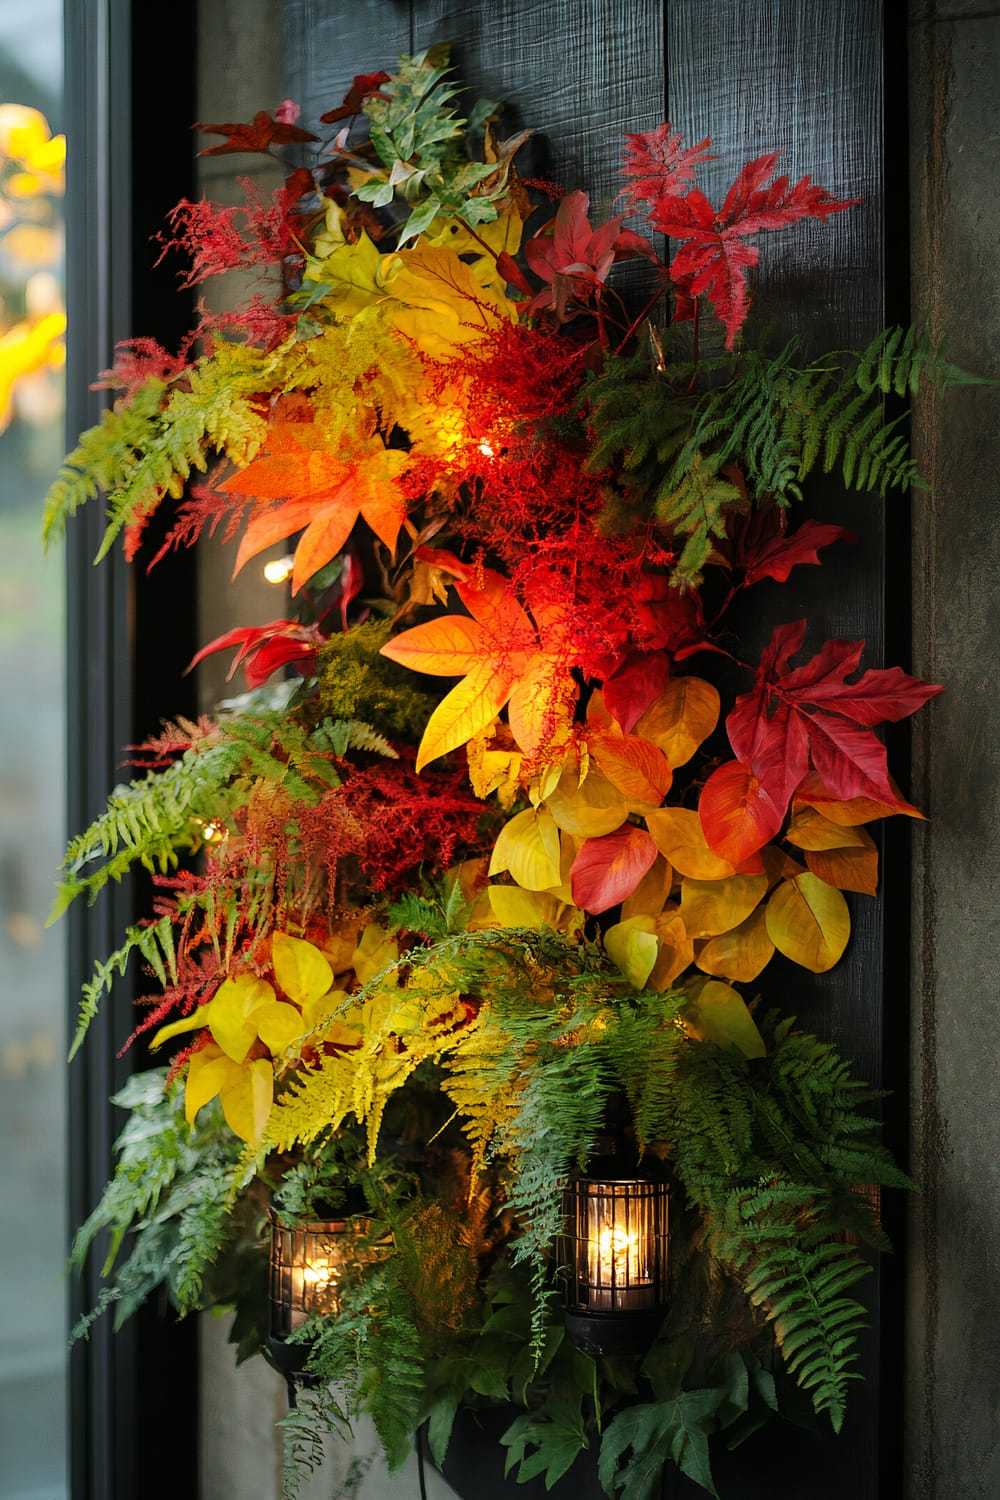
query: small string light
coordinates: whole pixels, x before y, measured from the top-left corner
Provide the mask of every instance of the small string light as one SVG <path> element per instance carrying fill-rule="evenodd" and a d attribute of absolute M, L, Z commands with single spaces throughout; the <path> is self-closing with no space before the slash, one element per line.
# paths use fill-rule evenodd
<path fill-rule="evenodd" d="M 201 830 L 201 836 L 204 843 L 220 842 L 228 836 L 228 828 L 220 819 L 212 819 L 202 823 Z"/>
<path fill-rule="evenodd" d="M 263 576 L 268 583 L 277 585 L 285 582 L 291 577 L 294 567 L 294 557 L 290 554 L 278 559 L 272 559 L 263 566 Z"/>
<path fill-rule="evenodd" d="M 484 440 L 478 444 L 479 452 L 487 458 L 495 458 L 496 452 L 492 444 Z"/>

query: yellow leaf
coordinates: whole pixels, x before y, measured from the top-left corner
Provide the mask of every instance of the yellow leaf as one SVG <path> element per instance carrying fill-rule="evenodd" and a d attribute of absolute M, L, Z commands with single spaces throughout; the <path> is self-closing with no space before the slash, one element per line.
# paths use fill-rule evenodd
<path fill-rule="evenodd" d="M 542 891 L 560 884 L 561 876 L 559 830 L 550 812 L 543 808 L 538 809 L 528 808 L 504 825 L 496 841 L 490 862 L 488 873 L 492 875 L 508 871 L 519 886 L 528 891 Z"/>
<path fill-rule="evenodd" d="M 244 974 L 227 980 L 222 983 L 209 1004 L 210 1014 L 209 1022 L 214 1040 L 235 1063 L 242 1063 L 258 1034 L 253 1014 L 255 1010 L 275 999 L 274 989 L 268 982 L 250 974 Z"/>
<path fill-rule="evenodd" d="M 627 804 L 621 793 L 599 772 L 592 770 L 582 778 L 575 757 L 571 757 L 560 775 L 557 784 L 545 795 L 545 803 L 558 825 L 567 832 L 582 838 L 599 837 L 618 829 L 627 816 Z"/>
<path fill-rule="evenodd" d="M 681 886 L 681 914 L 688 932 L 692 938 L 711 937 L 728 931 L 742 923 L 761 901 L 768 888 L 767 876 L 741 876 L 735 875 L 719 881 L 703 881 L 684 879 Z"/>
<path fill-rule="evenodd" d="M 283 932 L 275 932 L 272 941 L 272 959 L 275 976 L 287 997 L 303 1008 L 328 991 L 333 983 L 333 971 L 327 959 L 316 946 L 306 940 L 294 938 Z"/>
<path fill-rule="evenodd" d="M 517 306 L 495 287 L 483 286 L 472 270 L 449 246 L 420 243 L 397 254 L 392 263 L 391 299 L 386 315 L 390 325 L 432 358 L 454 356 L 458 348 L 517 318 Z"/>
<path fill-rule="evenodd" d="M 500 670 L 496 661 L 480 658 L 462 680 L 441 701 L 430 716 L 419 749 L 416 764 L 418 772 L 431 761 L 461 746 L 474 736 L 490 726 L 510 696 L 514 681 L 510 673 Z"/>
<path fill-rule="evenodd" d="M 748 983 L 757 977 L 773 956 L 775 948 L 767 933 L 766 909 L 759 907 L 738 926 L 706 942 L 701 948 L 696 959 L 697 965 L 703 972 L 728 980 Z"/>
<path fill-rule="evenodd" d="M 239 1073 L 239 1065 L 223 1054 L 218 1047 L 210 1044 L 193 1054 L 189 1061 L 185 1092 L 185 1115 L 189 1125 L 193 1125 L 198 1111 L 219 1093 L 223 1086 Z"/>
<path fill-rule="evenodd" d="M 873 896 L 877 893 L 878 881 L 878 853 L 873 841 L 869 840 L 869 846 L 806 852 L 806 862 L 810 871 L 826 883 L 839 889 Z"/>
<path fill-rule="evenodd" d="M 191 1015 L 168 1024 L 158 1029 L 150 1041 L 150 1050 L 155 1051 L 166 1041 L 173 1037 L 208 1025 L 210 1020 L 210 1001 L 207 1005 L 197 1007 Z"/>
<path fill-rule="evenodd" d="M 714 853 L 707 844 L 697 811 L 673 806 L 648 812 L 645 817 L 649 831 L 662 855 L 682 877 L 698 880 L 720 880 L 734 874 L 733 865 Z"/>
<path fill-rule="evenodd" d="M 659 946 L 657 960 L 648 982 L 648 987 L 660 993 L 670 988 L 681 974 L 692 964 L 694 955 L 693 942 L 676 907 L 668 907 L 656 921 L 655 928 Z"/>
<path fill-rule="evenodd" d="M 604 936 L 605 947 L 609 956 L 629 982 L 637 989 L 643 989 L 649 979 L 657 960 L 659 948 L 653 919 L 647 916 L 636 916 L 619 923 L 608 929 Z"/>
<path fill-rule="evenodd" d="M 651 742 L 662 751 L 671 767 L 675 769 L 687 763 L 702 743 L 713 732 L 718 720 L 720 701 L 718 691 L 710 683 L 695 677 L 676 677 L 669 680 L 663 692 L 636 722 L 633 733 Z"/>
<path fill-rule="evenodd" d="M 390 939 L 388 933 L 375 923 L 368 923 L 352 956 L 352 966 L 360 984 L 366 984 L 399 958 L 398 942 Z M 395 976 L 388 982 L 395 983 Z"/>
<path fill-rule="evenodd" d="M 828 885 L 810 871 L 779 885 L 771 896 L 766 909 L 767 933 L 776 948 L 788 958 L 815 973 L 826 972 L 841 958 L 850 934 L 850 917 L 846 901 L 839 891 Z"/>
<path fill-rule="evenodd" d="M 670 894 L 674 877 L 674 872 L 659 853 L 654 864 L 622 905 L 621 912 L 622 921 L 640 915 L 659 916 Z"/>
<path fill-rule="evenodd" d="M 241 1067 L 238 1076 L 220 1090 L 220 1100 L 226 1121 L 235 1134 L 252 1146 L 260 1142 L 273 1102 L 273 1066 L 267 1059 L 257 1059 Z"/>
<path fill-rule="evenodd" d="M 826 817 L 816 809 L 806 805 L 796 810 L 785 836 L 788 842 L 804 850 L 815 851 L 855 847 L 874 847 L 869 837 L 861 827 L 841 824 Z"/>
<path fill-rule="evenodd" d="M 550 894 L 529 892 L 510 885 L 492 885 L 486 890 L 494 922 L 501 927 L 534 927 L 549 926 L 561 931 L 573 931 L 582 926 L 583 914 L 574 907 L 566 905 Z"/>
<path fill-rule="evenodd" d="M 259 1038 L 275 1057 L 282 1055 L 307 1029 L 302 1013 L 294 1005 L 276 1000 L 258 1008 L 253 1017 Z"/>
<path fill-rule="evenodd" d="M 325 1017 L 333 1015 L 348 999 L 347 993 L 342 989 L 333 989 L 302 1005 L 303 1030 L 314 1030 Z"/>
<path fill-rule="evenodd" d="M 716 980 L 696 981 L 689 991 L 689 998 L 685 1011 L 685 1020 L 692 1035 L 723 1048 L 736 1047 L 747 1059 L 766 1056 L 764 1042 L 744 1001 L 732 987 Z"/>

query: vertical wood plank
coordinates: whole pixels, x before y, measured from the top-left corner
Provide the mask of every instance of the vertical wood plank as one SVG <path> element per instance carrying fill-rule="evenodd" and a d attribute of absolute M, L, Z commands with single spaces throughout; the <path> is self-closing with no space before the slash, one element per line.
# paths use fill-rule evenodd
<path fill-rule="evenodd" d="M 819 7 L 781 0 L 667 0 L 667 95 L 671 121 L 693 142 L 710 133 L 718 159 L 708 165 L 702 185 L 716 203 L 745 161 L 780 148 L 780 169 L 794 181 L 807 173 L 838 197 L 862 199 L 858 206 L 822 224 L 807 222 L 775 235 L 761 234 L 754 313 L 756 324 L 774 323 L 776 349 L 796 333 L 812 355 L 831 348 L 863 347 L 884 324 L 882 8 L 881 0 L 838 0 Z M 805 647 L 815 650 L 827 636 L 867 640 L 866 665 L 880 665 L 885 650 L 886 507 L 905 502 L 847 495 L 832 482 L 820 480 L 807 494 L 807 513 L 847 525 L 859 538 L 856 548 L 837 546 L 821 569 L 800 569 L 786 586 L 755 587 L 736 626 L 760 648 L 778 623 L 807 616 L 811 624 Z M 719 1454 L 717 1478 L 721 1493 L 745 1500 L 796 1500 L 808 1490 L 811 1500 L 833 1500 L 849 1491 L 861 1500 L 878 1494 L 878 1326 L 866 1338 L 859 1367 L 866 1383 L 855 1387 L 844 1433 L 839 1439 L 772 1430 L 757 1436 L 735 1455 Z M 883 899 L 852 897 L 852 941 L 844 960 L 828 975 L 810 976 L 788 964 L 771 966 L 761 986 L 766 997 L 835 1044 L 873 1082 L 881 1080 L 885 933 Z M 867 1296 L 877 1322 L 879 1305 L 878 1281 L 872 1277 Z M 689 1500 L 700 1492 L 682 1480 L 675 1494 Z"/>
<path fill-rule="evenodd" d="M 340 103 L 355 74 L 392 69 L 399 54 L 412 48 L 410 0 L 353 0 L 347 5 L 327 0 L 283 0 L 286 86 L 288 95 L 302 106 L 304 122 L 312 128 L 319 114 Z"/>

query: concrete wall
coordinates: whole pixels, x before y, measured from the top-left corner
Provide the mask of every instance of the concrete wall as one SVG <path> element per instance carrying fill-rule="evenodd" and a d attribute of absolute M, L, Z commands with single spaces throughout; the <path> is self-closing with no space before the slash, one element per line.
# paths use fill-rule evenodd
<path fill-rule="evenodd" d="M 910 1245 L 907 1371 L 907 1500 L 995 1500 L 1000 1494 L 1000 1064 L 1000 797 L 1000 391 L 983 387 L 920 402 L 914 421 L 919 464 L 932 489 L 916 494 L 914 506 L 914 671 L 947 686 L 948 692 L 917 718 L 915 799 L 930 815 L 916 837 L 912 1067 L 913 1171 L 925 1189 L 913 1206 Z M 972 371 L 1000 377 L 1000 7 L 977 0 L 915 0 L 910 9 L 912 196 L 914 316 L 946 336 L 949 358 Z"/>

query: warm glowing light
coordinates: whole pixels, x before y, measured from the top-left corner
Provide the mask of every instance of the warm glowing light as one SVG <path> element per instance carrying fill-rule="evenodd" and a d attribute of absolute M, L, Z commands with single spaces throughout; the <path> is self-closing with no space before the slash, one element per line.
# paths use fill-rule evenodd
<path fill-rule="evenodd" d="M 492 444 L 485 440 L 479 443 L 478 447 L 481 454 L 488 458 L 496 457 L 495 450 Z"/>
<path fill-rule="evenodd" d="M 263 566 L 263 576 L 268 583 L 275 584 L 281 584 L 285 582 L 291 577 L 294 567 L 294 557 L 289 555 L 282 558 L 269 561 Z"/>
<path fill-rule="evenodd" d="M 601 1230 L 597 1240 L 598 1279 L 601 1283 L 625 1284 L 629 1278 L 630 1260 L 634 1269 L 639 1246 L 639 1236 L 618 1225 L 614 1225 Z"/>
<path fill-rule="evenodd" d="M 219 842 L 227 837 L 228 831 L 226 825 L 216 818 L 202 824 L 201 834 L 203 842 Z"/>
<path fill-rule="evenodd" d="M 306 1265 L 303 1271 L 303 1281 L 307 1289 L 324 1288 L 337 1279 L 339 1270 L 327 1260 L 313 1262 Z"/>

